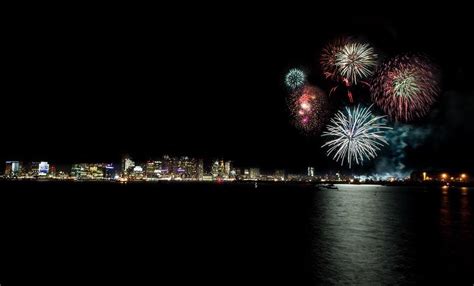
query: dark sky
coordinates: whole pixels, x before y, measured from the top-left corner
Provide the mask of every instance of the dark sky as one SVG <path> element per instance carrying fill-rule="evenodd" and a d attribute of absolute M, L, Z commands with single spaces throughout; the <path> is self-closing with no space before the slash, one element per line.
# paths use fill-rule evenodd
<path fill-rule="evenodd" d="M 338 166 L 324 157 L 319 136 L 310 137 L 302 135 L 291 125 L 285 99 L 287 93 L 282 83 L 283 76 L 290 67 L 304 67 L 309 73 L 310 81 L 326 89 L 329 85 L 320 76 L 317 61 L 321 47 L 330 39 L 342 34 L 351 35 L 369 40 L 384 57 L 410 51 L 427 53 L 439 64 L 443 72 L 443 94 L 430 115 L 414 125 L 428 125 L 434 130 L 426 142 L 407 151 L 407 163 L 414 167 L 453 168 L 468 169 L 474 160 L 474 153 L 468 136 L 473 135 L 472 120 L 474 109 L 472 84 L 472 52 L 470 22 L 465 7 L 441 7 L 434 12 L 409 11 L 403 4 L 399 10 L 380 8 L 373 12 L 350 6 L 326 7 L 281 6 L 274 8 L 249 6 L 191 7 L 183 4 L 179 7 L 160 8 L 98 7 L 68 8 L 61 12 L 38 13 L 33 9 L 17 9 L 7 25 L 2 44 L 2 141 L 0 159 L 47 160 L 62 163 L 78 161 L 117 161 L 122 153 L 129 153 L 141 159 L 157 157 L 165 153 L 199 156 L 223 156 L 243 164 L 277 167 L 299 168 L 311 164 L 322 168 Z M 344 104 L 344 98 L 331 98 L 334 109 Z"/>

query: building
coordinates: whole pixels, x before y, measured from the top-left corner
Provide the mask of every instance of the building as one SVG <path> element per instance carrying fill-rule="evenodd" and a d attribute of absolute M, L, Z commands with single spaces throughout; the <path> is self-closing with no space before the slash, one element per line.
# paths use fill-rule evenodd
<path fill-rule="evenodd" d="M 258 179 L 260 176 L 260 169 L 258 168 L 250 168 L 249 173 L 249 178 L 253 180 L 256 179 Z"/>
<path fill-rule="evenodd" d="M 309 177 L 313 177 L 315 176 L 314 167 L 308 167 L 308 169 L 307 176 Z"/>
<path fill-rule="evenodd" d="M 211 174 L 213 178 L 217 178 L 219 175 L 219 162 L 217 159 L 212 165 L 211 170 Z"/>
<path fill-rule="evenodd" d="M 276 170 L 274 174 L 274 177 L 279 180 L 286 180 L 286 174 L 285 170 Z"/>
<path fill-rule="evenodd" d="M 135 162 L 132 159 L 132 158 L 127 155 L 123 157 L 122 162 L 122 175 L 127 175 L 132 171 L 135 166 Z"/>
<path fill-rule="evenodd" d="M 57 170 L 55 165 L 50 165 L 49 172 L 50 176 L 55 177 L 56 177 L 57 173 Z"/>
<path fill-rule="evenodd" d="M 224 164 L 224 176 L 225 178 L 229 178 L 230 177 L 231 169 L 231 161 L 226 161 Z"/>
<path fill-rule="evenodd" d="M 6 177 L 10 177 L 19 176 L 21 172 L 21 165 L 19 161 L 6 161 L 6 165 L 4 174 Z"/>
<path fill-rule="evenodd" d="M 80 164 L 76 164 L 72 165 L 71 170 L 71 177 L 82 179 L 101 179 L 108 178 L 110 179 L 115 177 L 115 169 L 113 164 L 100 163 L 82 163 Z"/>
<path fill-rule="evenodd" d="M 46 176 L 50 173 L 49 172 L 50 167 L 48 162 L 40 162 L 38 166 L 38 175 L 41 176 Z"/>
<path fill-rule="evenodd" d="M 33 177 L 38 176 L 39 172 L 39 162 L 32 162 L 29 164 L 29 168 L 27 170 L 27 176 L 29 176 Z"/>
<path fill-rule="evenodd" d="M 199 160 L 185 156 L 180 158 L 177 161 L 177 168 L 175 172 L 175 177 L 190 179 L 198 179 L 199 175 Z"/>
<path fill-rule="evenodd" d="M 73 164 L 71 167 L 71 174 L 70 172 L 71 177 L 78 178 L 87 178 L 88 176 L 88 167 L 84 165 L 87 165 L 85 164 Z"/>
<path fill-rule="evenodd" d="M 105 167 L 105 178 L 110 179 L 114 179 L 116 175 L 116 171 L 114 165 L 112 164 L 107 164 Z"/>
<path fill-rule="evenodd" d="M 142 166 L 136 165 L 136 167 L 135 165 L 131 171 L 129 171 L 129 176 L 134 179 L 143 179 L 145 176 L 145 172 Z"/>
<path fill-rule="evenodd" d="M 203 181 L 204 175 L 204 164 L 203 159 L 199 159 L 198 162 L 197 179 L 201 181 L 202 179 Z"/>

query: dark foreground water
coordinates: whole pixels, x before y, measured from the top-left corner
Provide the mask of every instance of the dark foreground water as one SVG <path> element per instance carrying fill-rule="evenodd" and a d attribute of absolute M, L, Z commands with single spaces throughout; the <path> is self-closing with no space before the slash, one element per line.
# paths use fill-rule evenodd
<path fill-rule="evenodd" d="M 231 283 L 270 285 L 275 283 L 291 285 L 344 284 L 436 284 L 440 282 L 470 285 L 474 282 L 474 189 L 430 189 L 365 186 L 340 186 L 339 191 L 330 190 L 316 191 L 313 186 L 277 185 L 260 185 L 258 189 L 249 184 L 113 184 L 22 182 L 0 182 L 0 285 L 69 285 L 75 282 L 84 285 L 159 285 L 227 285 Z"/>

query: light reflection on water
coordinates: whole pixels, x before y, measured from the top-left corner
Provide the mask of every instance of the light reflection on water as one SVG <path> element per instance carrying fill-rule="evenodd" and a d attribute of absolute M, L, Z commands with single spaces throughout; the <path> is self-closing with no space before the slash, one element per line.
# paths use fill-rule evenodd
<path fill-rule="evenodd" d="M 473 223 L 471 214 L 472 208 L 470 200 L 472 193 L 467 189 L 431 190 L 427 191 L 419 188 L 408 188 L 355 185 L 339 185 L 339 190 L 321 190 L 315 195 L 312 225 L 314 234 L 313 247 L 313 266 L 317 282 L 334 284 L 345 283 L 372 284 L 413 283 L 419 281 L 426 281 L 427 272 L 435 271 L 430 276 L 443 275 L 456 275 L 461 279 L 466 278 L 455 274 L 459 272 L 466 273 L 474 264 L 472 259 Z M 449 269 L 443 274 L 436 274 L 437 267 L 445 268 L 446 264 Z"/>

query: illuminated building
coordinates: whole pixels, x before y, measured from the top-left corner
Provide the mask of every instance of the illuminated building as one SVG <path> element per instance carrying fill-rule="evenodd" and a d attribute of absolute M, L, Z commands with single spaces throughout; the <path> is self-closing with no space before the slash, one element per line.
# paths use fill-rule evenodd
<path fill-rule="evenodd" d="M 251 179 L 257 179 L 260 175 L 260 169 L 258 168 L 250 168 L 249 173 L 250 180 Z"/>
<path fill-rule="evenodd" d="M 217 178 L 219 175 L 219 161 L 215 161 L 212 166 L 211 170 L 211 174 L 213 178 Z"/>
<path fill-rule="evenodd" d="M 19 161 L 6 161 L 6 165 L 4 175 L 8 177 L 19 176 L 21 171 L 21 165 Z"/>
<path fill-rule="evenodd" d="M 198 160 L 197 173 L 197 179 L 199 180 L 203 180 L 204 174 L 204 163 L 202 159 L 200 159 Z"/>
<path fill-rule="evenodd" d="M 135 167 L 135 162 L 127 155 L 123 157 L 122 162 L 122 174 L 125 175 L 132 171 L 133 167 Z"/>
<path fill-rule="evenodd" d="M 274 177 L 281 180 L 285 180 L 286 178 L 286 174 L 285 170 L 276 170 L 274 174 Z"/>
<path fill-rule="evenodd" d="M 88 170 L 87 166 L 84 166 L 87 164 L 73 164 L 71 168 L 71 177 L 80 178 L 84 178 L 88 177 Z"/>
<path fill-rule="evenodd" d="M 51 165 L 50 168 L 49 174 L 54 177 L 55 177 L 57 172 L 56 167 L 55 165 Z"/>
<path fill-rule="evenodd" d="M 72 165 L 71 172 L 71 176 L 80 179 L 97 179 L 110 178 L 114 178 L 115 174 L 115 169 L 112 164 L 98 163 L 82 163 L 80 164 L 76 164 Z"/>
<path fill-rule="evenodd" d="M 308 167 L 308 171 L 307 176 L 312 177 L 314 177 L 314 167 Z"/>
<path fill-rule="evenodd" d="M 250 177 L 250 173 L 249 169 L 244 169 L 242 177 L 244 179 L 248 179 Z"/>
<path fill-rule="evenodd" d="M 135 179 L 143 179 L 145 175 L 145 173 L 142 166 L 136 165 L 129 174 L 129 176 Z"/>
<path fill-rule="evenodd" d="M 161 177 L 162 162 L 160 161 L 156 161 L 150 160 L 146 163 L 145 172 L 145 176 L 148 178 L 157 178 Z"/>
<path fill-rule="evenodd" d="M 30 167 L 29 165 L 28 175 L 31 176 L 38 176 L 39 170 L 39 164 L 41 163 L 37 162 L 31 162 Z"/>
<path fill-rule="evenodd" d="M 174 178 L 187 179 L 199 179 L 203 174 L 203 165 L 202 160 L 199 160 L 185 156 L 178 158 L 167 158 L 168 162 L 169 162 L 167 168 L 169 170 L 169 174 Z"/>
<path fill-rule="evenodd" d="M 224 175 L 227 179 L 228 178 L 230 177 L 231 167 L 231 161 L 226 161 L 224 165 Z"/>
<path fill-rule="evenodd" d="M 47 162 L 40 162 L 38 166 L 38 175 L 40 176 L 44 176 L 48 175 L 49 171 L 49 163 Z"/>
<path fill-rule="evenodd" d="M 220 178 L 229 177 L 227 176 L 226 175 L 226 166 L 224 160 L 217 160 L 213 163 L 211 173 L 214 178 Z M 230 161 L 229 163 L 229 173 L 230 171 Z"/>

